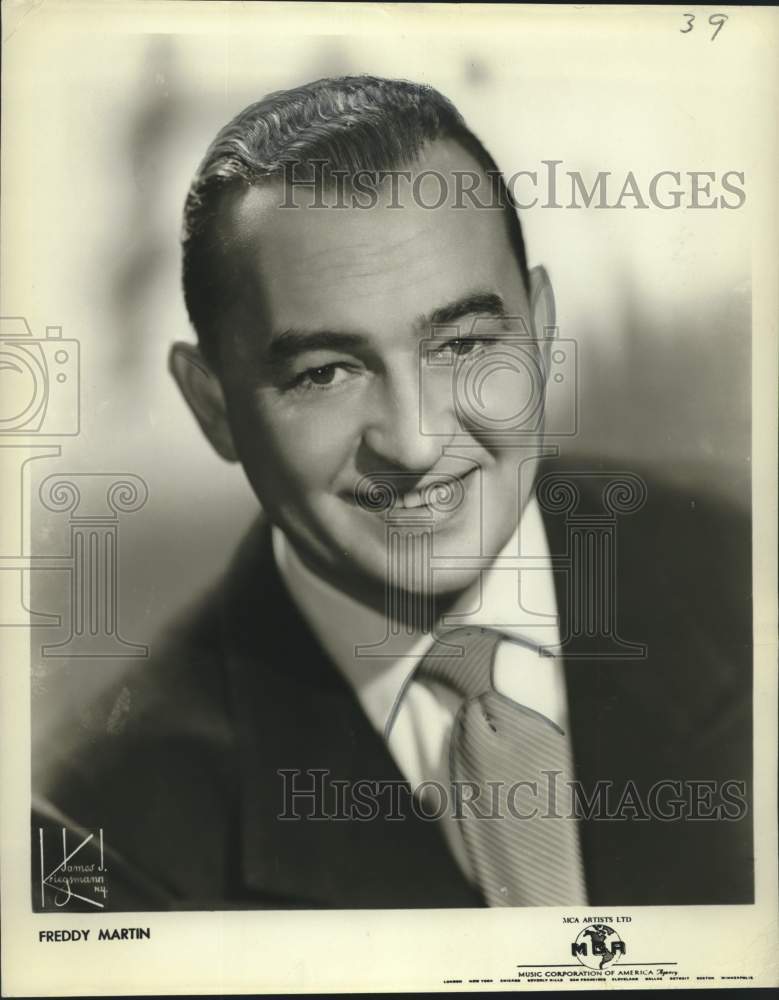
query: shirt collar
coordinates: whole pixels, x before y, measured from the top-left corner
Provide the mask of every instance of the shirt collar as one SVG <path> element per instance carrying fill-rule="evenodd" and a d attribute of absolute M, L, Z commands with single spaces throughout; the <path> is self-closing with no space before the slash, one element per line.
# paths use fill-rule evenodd
<path fill-rule="evenodd" d="M 356 601 L 317 576 L 305 566 L 281 530 L 274 526 L 272 536 L 274 557 L 287 590 L 322 647 L 352 687 L 375 728 L 382 731 L 404 685 L 431 643 L 430 636 L 418 632 L 393 636 L 390 654 L 383 640 L 389 632 L 385 615 Z M 535 647 L 556 645 L 558 635 L 556 601 L 545 530 L 535 497 L 527 503 L 518 527 L 488 570 L 484 571 L 442 619 L 446 626 L 466 625 L 497 628 L 510 638 Z M 500 564 L 521 555 L 537 561 L 537 568 L 522 571 Z M 373 656 L 365 646 L 378 649 Z"/>

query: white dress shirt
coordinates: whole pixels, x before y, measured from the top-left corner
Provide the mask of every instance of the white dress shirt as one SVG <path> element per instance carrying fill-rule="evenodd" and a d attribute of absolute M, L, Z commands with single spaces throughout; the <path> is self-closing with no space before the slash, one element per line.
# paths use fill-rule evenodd
<path fill-rule="evenodd" d="M 281 531 L 273 527 L 274 557 L 289 593 L 325 651 L 347 679 L 374 729 L 383 736 L 396 764 L 413 789 L 426 781 L 449 787 L 448 758 L 449 737 L 461 699 L 447 687 L 433 681 L 413 680 L 411 676 L 431 643 L 430 636 L 419 633 L 401 637 L 392 645 L 393 657 L 368 656 L 363 648 L 357 656 L 356 647 L 379 643 L 387 633 L 386 616 L 350 598 L 311 572 L 302 562 Z M 519 527 L 498 557 L 443 618 L 444 624 L 495 628 L 506 636 L 498 645 L 494 666 L 494 687 L 499 693 L 549 718 L 562 729 L 567 729 L 567 712 L 564 676 L 560 660 L 538 654 L 539 647 L 555 648 L 559 640 L 555 594 L 543 521 L 534 498 L 526 505 Z M 466 877 L 473 879 L 461 834 L 448 809 L 440 821 L 446 841 Z M 521 555 L 537 560 L 538 568 L 518 570 L 500 567 L 501 558 Z M 432 793 L 431 812 L 441 803 L 433 788 Z"/>

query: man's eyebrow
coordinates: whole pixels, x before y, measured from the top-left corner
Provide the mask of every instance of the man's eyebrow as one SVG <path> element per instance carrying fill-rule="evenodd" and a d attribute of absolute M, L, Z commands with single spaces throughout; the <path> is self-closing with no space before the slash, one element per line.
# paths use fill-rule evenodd
<path fill-rule="evenodd" d="M 277 364 L 291 359 L 304 352 L 322 350 L 352 350 L 365 343 L 365 338 L 359 334 L 329 330 L 307 330 L 287 329 L 275 337 L 271 342 L 267 351 L 267 358 L 270 363 Z"/>
<path fill-rule="evenodd" d="M 441 325 L 450 324 L 463 317 L 476 314 L 486 314 L 501 318 L 506 318 L 506 311 L 505 304 L 501 296 L 493 292 L 477 291 L 466 295 L 461 298 L 435 310 L 427 317 L 427 322 L 431 325 Z"/>
<path fill-rule="evenodd" d="M 305 330 L 290 328 L 275 336 L 268 347 L 266 356 L 269 363 L 273 365 L 282 364 L 305 352 L 321 350 L 352 351 L 366 345 L 366 336 L 356 333 L 333 330 Z M 436 309 L 423 319 L 424 325 L 444 325 L 453 323 L 467 315 L 486 314 L 501 318 L 506 316 L 505 304 L 501 296 L 492 292 L 478 291 L 467 294 L 463 297 Z"/>

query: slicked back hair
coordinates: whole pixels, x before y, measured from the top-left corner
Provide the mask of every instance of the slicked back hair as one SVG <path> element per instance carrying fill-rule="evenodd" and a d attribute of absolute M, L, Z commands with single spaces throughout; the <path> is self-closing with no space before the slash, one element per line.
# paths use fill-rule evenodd
<path fill-rule="evenodd" d="M 322 79 L 294 89 L 273 93 L 243 110 L 218 133 L 197 170 L 185 202 L 182 240 L 183 258 L 183 288 L 187 310 L 205 357 L 214 365 L 218 359 L 218 328 L 230 291 L 230 269 L 223 266 L 230 241 L 216 232 L 221 200 L 225 192 L 246 189 L 274 178 L 318 176 L 325 181 L 331 172 L 350 173 L 391 171 L 412 164 L 426 144 L 438 139 L 452 139 L 471 155 L 491 180 L 492 194 L 504 211 L 509 239 L 526 289 L 529 281 L 524 243 L 515 203 L 495 162 L 452 103 L 433 88 L 407 81 L 360 76 Z"/>

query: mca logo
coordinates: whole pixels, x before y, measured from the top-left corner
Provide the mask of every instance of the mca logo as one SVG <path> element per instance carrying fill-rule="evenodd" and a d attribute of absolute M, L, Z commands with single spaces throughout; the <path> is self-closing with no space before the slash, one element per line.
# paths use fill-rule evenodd
<path fill-rule="evenodd" d="M 571 953 L 581 964 L 590 969 L 597 970 L 604 969 L 607 965 L 614 964 L 626 953 L 626 947 L 624 942 L 613 928 L 605 924 L 591 924 L 584 927 L 571 945 Z"/>

